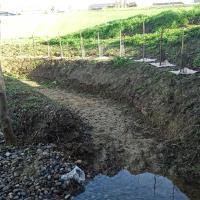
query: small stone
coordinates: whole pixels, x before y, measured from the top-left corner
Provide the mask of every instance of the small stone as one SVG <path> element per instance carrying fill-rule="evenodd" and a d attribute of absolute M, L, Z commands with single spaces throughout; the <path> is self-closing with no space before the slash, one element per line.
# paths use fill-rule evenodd
<path fill-rule="evenodd" d="M 64 197 L 66 200 L 70 199 L 71 195 L 69 194 L 68 194 Z"/>
<path fill-rule="evenodd" d="M 19 196 L 18 195 L 13 198 L 15 200 L 19 199 Z"/>
<path fill-rule="evenodd" d="M 75 164 L 81 164 L 82 162 L 82 160 L 79 160 L 75 161 Z"/>
<path fill-rule="evenodd" d="M 55 185 L 57 186 L 61 186 L 63 184 L 60 182 L 56 182 Z"/>
<path fill-rule="evenodd" d="M 17 157 L 17 155 L 12 155 L 11 157 L 12 159 L 16 159 Z"/>
<path fill-rule="evenodd" d="M 14 177 L 19 177 L 19 173 L 18 172 L 14 172 Z"/>
<path fill-rule="evenodd" d="M 45 189 L 44 194 L 47 195 L 48 193 L 47 189 L 46 191 Z"/>
<path fill-rule="evenodd" d="M 59 192 L 59 190 L 53 190 L 53 193 L 58 194 Z"/>
<path fill-rule="evenodd" d="M 26 192 L 21 192 L 21 194 L 20 192 L 21 196 L 25 197 L 26 196 Z"/>
<path fill-rule="evenodd" d="M 68 185 L 69 185 L 69 181 L 64 181 L 63 185 L 62 183 L 62 187 L 65 191 L 66 190 Z"/>
<path fill-rule="evenodd" d="M 5 156 L 6 154 L 6 157 L 8 157 L 12 154 L 10 152 L 6 152 Z"/>
<path fill-rule="evenodd" d="M 13 193 L 9 193 L 8 196 L 11 200 L 13 197 Z"/>
<path fill-rule="evenodd" d="M 44 156 L 48 156 L 50 154 L 46 151 L 45 151 L 41 154 Z"/>
<path fill-rule="evenodd" d="M 9 190 L 9 186 L 5 186 L 3 189 L 4 193 L 5 192 Z"/>
<path fill-rule="evenodd" d="M 59 174 L 55 174 L 54 177 L 55 180 L 58 180 L 59 178 Z"/>

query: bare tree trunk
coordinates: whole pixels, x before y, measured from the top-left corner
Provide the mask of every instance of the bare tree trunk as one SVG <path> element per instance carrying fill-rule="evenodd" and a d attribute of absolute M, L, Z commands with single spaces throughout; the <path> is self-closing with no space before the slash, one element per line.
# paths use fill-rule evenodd
<path fill-rule="evenodd" d="M 13 130 L 11 125 L 11 121 L 8 115 L 7 102 L 7 100 L 5 90 L 4 81 L 1 66 L 0 67 L 0 126 L 4 135 L 5 139 L 7 144 L 14 145 L 16 144 L 16 137 L 14 135 Z"/>

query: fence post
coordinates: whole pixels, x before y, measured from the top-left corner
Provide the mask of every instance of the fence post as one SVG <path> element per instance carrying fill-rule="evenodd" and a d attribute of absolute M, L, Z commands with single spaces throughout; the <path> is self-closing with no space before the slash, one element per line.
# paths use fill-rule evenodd
<path fill-rule="evenodd" d="M 142 52 L 143 50 L 142 54 L 143 62 L 145 58 L 145 41 L 146 43 L 145 38 L 145 31 L 146 33 L 145 28 L 145 22 L 143 22 L 143 41 L 144 39 L 143 43 L 143 47 L 141 48 L 143 48 Z"/>
<path fill-rule="evenodd" d="M 162 65 L 163 57 L 163 29 L 161 30 L 160 39 L 160 67 Z"/>
<path fill-rule="evenodd" d="M 184 30 L 182 34 L 182 38 L 181 41 L 182 39 L 181 44 L 181 62 L 180 69 L 181 67 L 180 71 L 181 70 L 185 67 L 183 67 L 184 62 L 183 64 L 184 54 Z"/>
<path fill-rule="evenodd" d="M 82 59 L 85 58 L 85 50 L 83 40 L 82 33 L 80 31 L 80 37 L 81 51 Z"/>
<path fill-rule="evenodd" d="M 120 29 L 120 57 L 121 57 L 125 56 L 125 52 L 124 41 L 124 37 L 122 40 L 122 32 Z"/>
<path fill-rule="evenodd" d="M 58 33 L 59 42 L 60 46 L 60 50 L 61 58 L 63 58 L 64 57 L 62 45 L 62 40 L 60 34 Z"/>
<path fill-rule="evenodd" d="M 21 43 L 20 39 L 18 39 L 19 49 L 19 56 L 22 55 L 22 50 Z"/>
<path fill-rule="evenodd" d="M 51 56 L 51 52 L 50 54 L 51 48 L 50 50 L 49 38 L 47 34 L 47 40 L 48 50 L 47 48 L 48 54 L 48 58 L 52 57 Z"/>
<path fill-rule="evenodd" d="M 35 45 L 35 40 L 33 34 L 32 37 L 32 43 L 34 56 L 34 60 L 36 58 L 36 54 Z"/>
<path fill-rule="evenodd" d="M 16 143 L 16 137 L 14 135 L 11 123 L 11 121 L 8 115 L 7 101 L 5 89 L 5 85 L 2 70 L 2 49 L 1 47 L 0 54 L 1 54 L 0 57 L 0 127 L 3 132 L 5 139 L 6 143 L 11 145 L 15 145 Z M 0 44 L 2 44 L 1 37 L 1 19 L 0 22 Z M 1 46 L 2 48 L 2 45 Z"/>
<path fill-rule="evenodd" d="M 100 35 L 98 31 L 98 45 L 99 57 L 102 57 L 103 55 L 103 50 L 101 46 L 100 37 Z"/>
<path fill-rule="evenodd" d="M 66 45 L 66 50 L 65 57 L 71 57 L 69 47 L 68 41 Z"/>

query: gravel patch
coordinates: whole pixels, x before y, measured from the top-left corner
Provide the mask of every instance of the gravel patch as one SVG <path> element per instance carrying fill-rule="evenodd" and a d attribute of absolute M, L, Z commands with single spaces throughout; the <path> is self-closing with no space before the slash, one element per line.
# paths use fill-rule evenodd
<path fill-rule="evenodd" d="M 61 177 L 66 174 L 72 171 L 76 166 L 76 165 L 66 160 L 61 152 L 56 151 L 56 145 L 52 144 L 45 145 L 41 144 L 24 148 L 9 147 L 1 144 L 0 149 L 0 200 L 11 200 L 9 199 L 17 200 L 35 200 L 40 199 L 44 200 L 67 199 L 71 199 L 71 197 L 84 189 L 84 186 L 79 184 L 74 180 L 62 180 Z"/>

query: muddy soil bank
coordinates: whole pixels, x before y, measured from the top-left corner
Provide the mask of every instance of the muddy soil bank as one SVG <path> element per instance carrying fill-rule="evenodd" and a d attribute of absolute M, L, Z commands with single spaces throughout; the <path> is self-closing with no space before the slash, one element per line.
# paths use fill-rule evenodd
<path fill-rule="evenodd" d="M 81 60 L 73 61 L 38 60 L 34 62 L 30 60 L 17 61 L 3 62 L 6 70 L 22 75 L 28 75 L 31 79 L 57 85 L 58 86 L 67 89 L 75 89 L 78 91 L 96 94 L 113 99 L 119 102 L 125 102 L 142 113 L 145 118 L 150 121 L 153 127 L 158 129 L 157 137 L 163 141 L 164 164 L 170 168 L 176 174 L 183 177 L 190 182 L 199 182 L 200 172 L 200 112 L 200 93 L 199 89 L 200 83 L 200 79 L 199 75 L 187 76 L 181 76 L 177 77 L 163 69 L 156 69 L 145 64 L 133 63 L 127 66 L 113 66 L 112 61 L 108 62 L 84 61 Z"/>
<path fill-rule="evenodd" d="M 143 114 L 145 118 L 149 120 L 153 126 L 159 130 L 157 137 L 163 139 L 164 146 L 163 151 L 165 157 L 164 161 L 166 165 L 171 167 L 179 175 L 186 178 L 187 181 L 199 181 L 200 173 L 200 118 L 200 93 L 199 89 L 200 83 L 200 79 L 199 75 L 187 76 L 175 76 L 162 69 L 156 69 L 144 64 L 133 63 L 127 66 L 123 66 L 113 67 L 112 61 L 108 62 L 82 61 L 52 61 L 38 62 L 34 68 L 27 65 L 21 66 L 19 71 L 17 68 L 11 68 L 7 63 L 6 68 L 21 74 L 25 74 L 34 80 L 55 83 L 58 87 L 75 89 L 82 92 L 98 94 L 104 97 L 108 97 L 116 100 L 119 102 L 125 102 L 134 107 Z"/>
<path fill-rule="evenodd" d="M 11 116 L 13 128 L 18 140 L 19 145 L 26 145 L 42 143 L 46 144 L 51 143 L 57 144 L 61 150 L 65 149 L 67 159 L 68 156 L 73 157 L 74 160 L 87 157 L 88 161 L 93 155 L 93 147 L 91 138 L 87 132 L 91 129 L 89 125 L 83 122 L 81 118 L 74 112 L 53 101 L 41 94 L 34 90 L 33 88 L 10 76 L 6 76 L 5 78 L 7 90 L 7 94 L 9 107 L 9 111 Z M 88 144 L 92 148 L 88 149 Z"/>

